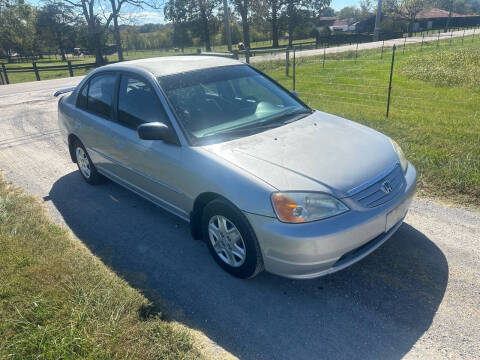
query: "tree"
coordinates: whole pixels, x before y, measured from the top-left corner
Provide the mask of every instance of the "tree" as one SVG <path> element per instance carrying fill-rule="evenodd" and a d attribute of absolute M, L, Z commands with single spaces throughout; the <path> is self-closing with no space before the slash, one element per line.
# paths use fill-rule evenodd
<path fill-rule="evenodd" d="M 285 3 L 285 0 L 265 0 L 265 4 L 266 12 L 271 24 L 271 28 L 273 44 L 274 49 L 279 47 L 279 24 L 280 12 L 282 8 Z"/>
<path fill-rule="evenodd" d="M 188 40 L 188 22 L 189 0 L 168 0 L 164 8 L 164 15 L 166 20 L 172 22 L 174 31 L 173 32 L 173 43 L 175 47 L 181 47 L 183 50 Z"/>
<path fill-rule="evenodd" d="M 376 7 L 373 2 L 372 0 L 361 0 L 360 3 L 360 7 L 357 16 L 357 20 L 366 20 L 375 15 L 376 11 Z"/>
<path fill-rule="evenodd" d="M 452 7 L 454 13 L 467 14 L 476 14 L 480 13 L 480 0 L 433 0 L 433 6 L 442 9 L 449 11 Z"/>
<path fill-rule="evenodd" d="M 66 45 L 72 45 L 75 38 L 75 29 L 74 27 L 77 21 L 77 17 L 73 12 L 72 6 L 57 2 L 55 3 L 49 3 L 40 8 L 37 14 L 36 25 L 37 33 L 43 41 L 45 43 L 55 44 L 60 51 L 63 61 L 66 61 Z"/>
<path fill-rule="evenodd" d="M 219 0 L 191 0 L 188 13 L 189 19 L 193 27 L 198 27 L 202 36 L 206 50 L 207 51 L 211 51 L 211 47 L 210 34 L 212 25 L 215 25 L 216 21 L 214 14 L 214 10 L 219 4 Z"/>
<path fill-rule="evenodd" d="M 397 18 L 406 20 L 408 24 L 408 37 L 412 36 L 413 32 L 413 26 L 415 22 L 417 14 L 426 7 L 428 0 L 387 0 L 385 4 L 385 8 L 386 12 L 391 14 Z"/>
<path fill-rule="evenodd" d="M 288 21 L 289 47 L 293 46 L 294 35 L 296 27 L 300 24 L 304 24 L 307 22 L 311 23 L 314 18 L 319 16 L 325 8 L 327 8 L 330 4 L 330 0 L 286 0 L 286 14 Z"/>
<path fill-rule="evenodd" d="M 242 22 L 243 37 L 243 41 L 246 48 L 250 48 L 250 35 L 248 19 L 251 5 L 251 3 L 256 0 L 233 0 L 234 8 L 235 6 L 236 11 L 240 14 Z"/>
<path fill-rule="evenodd" d="M 335 15 L 335 10 L 329 6 L 327 6 L 321 11 L 319 15 L 323 17 L 334 17 Z"/>
<path fill-rule="evenodd" d="M 95 55 L 96 65 L 99 66 L 104 64 L 103 53 L 103 49 L 105 37 L 105 32 L 109 25 L 112 19 L 112 15 L 110 15 L 105 23 L 102 23 L 100 16 L 97 12 L 99 4 L 94 0 L 62 0 L 71 6 L 82 14 L 87 25 L 87 34 L 89 50 L 93 50 Z"/>
<path fill-rule="evenodd" d="M 113 33 L 117 50 L 119 62 L 124 60 L 119 24 L 119 20 L 122 8 L 128 4 L 129 5 L 138 8 L 148 7 L 155 8 L 159 7 L 157 0 L 109 0 L 110 6 L 110 14 L 106 18 L 106 28 L 112 20 L 113 22 Z"/>
<path fill-rule="evenodd" d="M 367 19 L 373 15 L 374 9 L 373 5 L 372 0 L 361 0 L 359 8 L 355 6 L 347 6 L 341 9 L 337 14 L 339 19 L 348 19 L 352 18 L 358 21 Z"/>
<path fill-rule="evenodd" d="M 35 33 L 35 21 L 36 11 L 34 7 L 25 3 L 21 0 L 16 0 L 12 1 L 3 1 L 0 5 L 0 52 L 9 57 L 14 53 L 25 54 L 33 54 L 36 49 Z"/>
<path fill-rule="evenodd" d="M 358 8 L 354 6 L 347 6 L 343 8 L 337 13 L 337 17 L 340 19 L 344 19 L 357 18 L 358 14 Z"/>

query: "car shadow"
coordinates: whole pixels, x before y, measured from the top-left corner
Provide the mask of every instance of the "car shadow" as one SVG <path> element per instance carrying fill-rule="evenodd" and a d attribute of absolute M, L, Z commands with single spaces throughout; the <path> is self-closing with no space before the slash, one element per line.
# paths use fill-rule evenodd
<path fill-rule="evenodd" d="M 232 277 L 220 269 L 210 256 L 204 242 L 191 239 L 188 224 L 127 190 L 111 182 L 95 187 L 87 185 L 76 170 L 57 180 L 50 191 L 49 198 L 76 236 L 88 246 L 90 250 L 134 287 L 139 289 L 171 319 L 183 322 L 202 331 L 214 341 L 239 358 L 251 359 L 382 358 L 402 358 L 429 327 L 445 292 L 448 280 L 448 263 L 440 249 L 424 235 L 408 224 L 403 224 L 396 234 L 375 252 L 360 262 L 338 273 L 314 280 L 294 281 L 265 273 L 251 280 L 240 280 Z"/>

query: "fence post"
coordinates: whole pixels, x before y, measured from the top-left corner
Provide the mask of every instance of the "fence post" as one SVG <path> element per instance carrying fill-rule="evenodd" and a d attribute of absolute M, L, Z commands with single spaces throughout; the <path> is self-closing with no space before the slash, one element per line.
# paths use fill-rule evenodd
<path fill-rule="evenodd" d="M 462 46 L 464 44 L 465 30 L 464 30 L 462 38 Z"/>
<path fill-rule="evenodd" d="M 451 32 L 450 41 L 450 46 L 452 43 L 453 33 L 453 29 Z"/>
<path fill-rule="evenodd" d="M 407 38 L 408 37 L 403 38 L 406 40 L 404 40 L 403 51 L 403 55 L 405 53 L 405 49 Z"/>
<path fill-rule="evenodd" d="M 294 45 L 293 50 L 293 78 L 293 91 L 295 91 L 296 79 L 296 48 Z"/>
<path fill-rule="evenodd" d="M 67 61 L 70 78 L 71 77 L 75 76 L 73 75 L 73 71 L 72 67 L 71 62 L 70 60 Z"/>
<path fill-rule="evenodd" d="M 425 35 L 423 33 L 422 37 L 421 50 L 421 52 L 423 52 L 424 40 Z"/>
<path fill-rule="evenodd" d="M 472 44 L 474 40 L 475 32 L 476 28 L 474 28 L 472 39 Z"/>
<path fill-rule="evenodd" d="M 33 69 L 35 73 L 36 79 L 37 81 L 41 81 L 40 80 L 39 72 L 37 67 L 36 62 L 32 62 L 33 66 Z"/>
<path fill-rule="evenodd" d="M 289 74 L 290 61 L 289 54 L 289 49 L 286 49 L 286 75 L 288 78 Z"/>
<path fill-rule="evenodd" d="M 384 40 L 382 41 L 381 54 L 381 59 L 383 59 L 384 47 Z"/>
<path fill-rule="evenodd" d="M 396 47 L 394 44 L 392 50 L 392 55 L 391 66 L 389 82 L 388 91 L 387 105 L 386 114 L 387 119 L 389 115 L 390 102 L 391 96 L 392 82 L 394 66 L 394 61 L 396 49 Z"/>
<path fill-rule="evenodd" d="M 323 70 L 325 68 L 326 52 L 326 46 L 324 43 L 323 54 L 323 61 L 322 66 Z"/>
<path fill-rule="evenodd" d="M 438 31 L 437 44 L 437 49 L 439 46 L 440 32 L 440 30 Z"/>
<path fill-rule="evenodd" d="M 3 71 L 6 84 L 9 84 L 9 79 L 7 74 L 7 70 L 4 63 L 2 63 L 2 67 Z"/>
<path fill-rule="evenodd" d="M 355 64 L 357 64 L 358 49 L 358 41 L 356 45 L 355 58 Z"/>

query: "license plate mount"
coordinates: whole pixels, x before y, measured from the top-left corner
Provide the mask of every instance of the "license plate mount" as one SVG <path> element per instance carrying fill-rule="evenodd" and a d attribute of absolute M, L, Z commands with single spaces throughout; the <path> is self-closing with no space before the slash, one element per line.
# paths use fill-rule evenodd
<path fill-rule="evenodd" d="M 394 226 L 406 215 L 407 209 L 406 203 L 405 202 L 399 205 L 399 206 L 388 213 L 387 212 L 386 219 L 386 232 L 387 232 Z"/>

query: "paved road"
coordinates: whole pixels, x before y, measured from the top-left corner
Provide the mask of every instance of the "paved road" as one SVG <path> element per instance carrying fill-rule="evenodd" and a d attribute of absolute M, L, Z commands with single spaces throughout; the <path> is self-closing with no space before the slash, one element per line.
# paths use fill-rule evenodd
<path fill-rule="evenodd" d="M 358 50 L 363 50 L 379 48 L 383 46 L 387 49 L 393 47 L 394 44 L 398 47 L 403 46 L 405 42 L 407 45 L 424 42 L 430 42 L 437 41 L 438 37 L 438 33 L 436 34 L 429 34 L 424 37 L 420 36 L 406 38 L 393 39 L 391 40 L 363 43 L 358 44 Z M 473 29 L 469 30 L 463 30 L 444 33 L 440 33 L 440 40 L 447 40 L 451 38 L 455 38 L 472 35 L 476 36 L 480 36 L 478 29 Z M 259 55 L 250 58 L 250 62 L 252 63 L 275 60 L 285 60 L 285 54 L 283 51 L 282 53 L 278 53 Z M 338 46 L 325 49 L 325 53 L 328 54 L 338 53 L 350 51 L 355 51 L 357 47 L 357 44 L 350 45 Z M 296 57 L 305 57 L 323 55 L 323 49 L 314 49 L 310 50 L 296 51 Z M 293 58 L 293 52 L 291 52 L 289 57 Z"/>
<path fill-rule="evenodd" d="M 187 224 L 113 183 L 92 187 L 83 182 L 74 164 L 70 163 L 66 147 L 59 135 L 56 122 L 56 100 L 52 98 L 54 89 L 73 85 L 80 80 L 74 78 L 0 87 L 0 168 L 10 181 L 43 198 L 54 220 L 68 227 L 104 262 L 165 309 L 169 317 L 201 330 L 215 342 L 241 359 L 294 359 L 347 358 L 351 359 L 382 358 L 480 358 L 480 213 L 440 206 L 423 200 L 415 200 L 405 223 L 391 239 L 373 254 L 357 264 L 339 273 L 315 280 L 293 281 L 266 274 L 249 281 L 238 280 L 221 271 L 210 257 L 204 244 L 191 239 Z"/>

